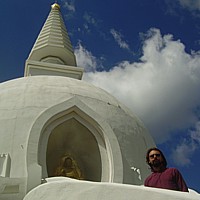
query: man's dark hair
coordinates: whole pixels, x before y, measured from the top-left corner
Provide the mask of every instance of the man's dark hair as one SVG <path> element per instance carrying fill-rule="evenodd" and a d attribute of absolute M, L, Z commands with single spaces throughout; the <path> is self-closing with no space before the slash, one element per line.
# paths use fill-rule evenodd
<path fill-rule="evenodd" d="M 163 159 L 163 164 L 166 168 L 167 164 L 167 162 L 165 157 L 161 150 L 155 147 L 148 149 L 147 153 L 146 154 L 146 163 L 152 168 L 151 164 L 149 162 L 149 153 L 153 150 L 159 151 Z"/>

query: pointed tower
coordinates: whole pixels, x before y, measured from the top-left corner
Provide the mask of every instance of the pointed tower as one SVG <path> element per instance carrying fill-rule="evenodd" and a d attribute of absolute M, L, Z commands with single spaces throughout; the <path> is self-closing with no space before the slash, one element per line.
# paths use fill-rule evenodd
<path fill-rule="evenodd" d="M 78 79 L 82 79 L 83 69 L 81 68 L 77 68 L 76 61 L 72 46 L 60 11 L 60 7 L 56 2 L 51 6 L 51 10 L 49 15 L 41 30 L 41 31 L 34 45 L 26 62 L 25 71 L 25 76 L 46 75 L 64 76 Z"/>
<path fill-rule="evenodd" d="M 75 58 L 69 38 L 61 16 L 59 4 L 53 4 L 49 15 L 34 45 L 26 62 L 25 71 L 25 77 L 8 81 L 0 84 L 0 189 L 0 200 L 29 200 L 42 199 L 74 199 L 75 196 L 79 199 L 104 199 L 105 194 L 115 194 L 114 189 L 112 192 L 102 193 L 107 186 L 103 188 L 95 182 L 121 183 L 126 184 L 141 185 L 149 172 L 148 166 L 144 165 L 146 150 L 155 144 L 144 125 L 127 107 L 122 104 L 114 97 L 102 89 L 81 80 L 83 70 L 77 67 Z M 87 188 L 88 193 L 96 195 L 94 198 L 88 198 L 81 184 L 80 189 L 69 189 L 71 182 L 79 184 L 83 183 L 87 187 L 89 180 L 92 186 L 97 185 L 99 189 L 94 192 L 91 186 L 91 192 Z M 64 163 L 70 161 L 73 171 L 69 173 Z M 40 189 L 44 185 L 49 187 L 38 194 L 44 196 L 40 198 L 34 191 L 40 191 Z M 63 180 L 70 180 L 69 186 L 63 185 Z M 115 191 L 122 191 L 116 185 Z M 69 177 L 79 179 L 75 181 Z M 56 181 L 51 185 L 51 180 Z M 28 196 L 31 193 L 33 197 Z"/>

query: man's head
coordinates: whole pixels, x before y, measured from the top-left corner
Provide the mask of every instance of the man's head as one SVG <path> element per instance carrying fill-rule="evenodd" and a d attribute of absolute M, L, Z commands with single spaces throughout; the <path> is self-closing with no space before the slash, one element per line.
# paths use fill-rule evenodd
<path fill-rule="evenodd" d="M 146 157 L 146 161 L 149 166 L 150 166 L 153 171 L 156 169 L 166 168 L 167 164 L 167 162 L 162 152 L 162 151 L 155 147 L 154 148 L 150 148 L 147 152 Z"/>

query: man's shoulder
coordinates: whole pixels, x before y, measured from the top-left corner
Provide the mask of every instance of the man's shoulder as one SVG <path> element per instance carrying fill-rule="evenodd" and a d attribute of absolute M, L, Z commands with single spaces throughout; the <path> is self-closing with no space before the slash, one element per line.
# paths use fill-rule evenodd
<path fill-rule="evenodd" d="M 174 167 L 170 167 L 166 168 L 166 171 L 170 172 L 179 173 L 180 173 L 178 169 Z"/>
<path fill-rule="evenodd" d="M 178 169 L 174 167 L 168 167 L 165 169 L 169 170 L 178 171 Z"/>
<path fill-rule="evenodd" d="M 144 182 L 144 185 L 147 186 L 148 186 L 149 182 L 150 178 L 151 180 L 152 174 L 149 174 L 151 175 L 147 176 Z"/>

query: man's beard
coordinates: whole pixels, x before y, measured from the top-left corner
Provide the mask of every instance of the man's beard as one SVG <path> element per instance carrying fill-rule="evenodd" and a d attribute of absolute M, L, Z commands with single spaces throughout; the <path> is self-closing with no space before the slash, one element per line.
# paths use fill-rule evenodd
<path fill-rule="evenodd" d="M 163 162 L 162 162 L 159 160 L 154 160 L 152 164 L 151 165 L 152 167 L 156 167 L 156 168 L 161 166 Z"/>

